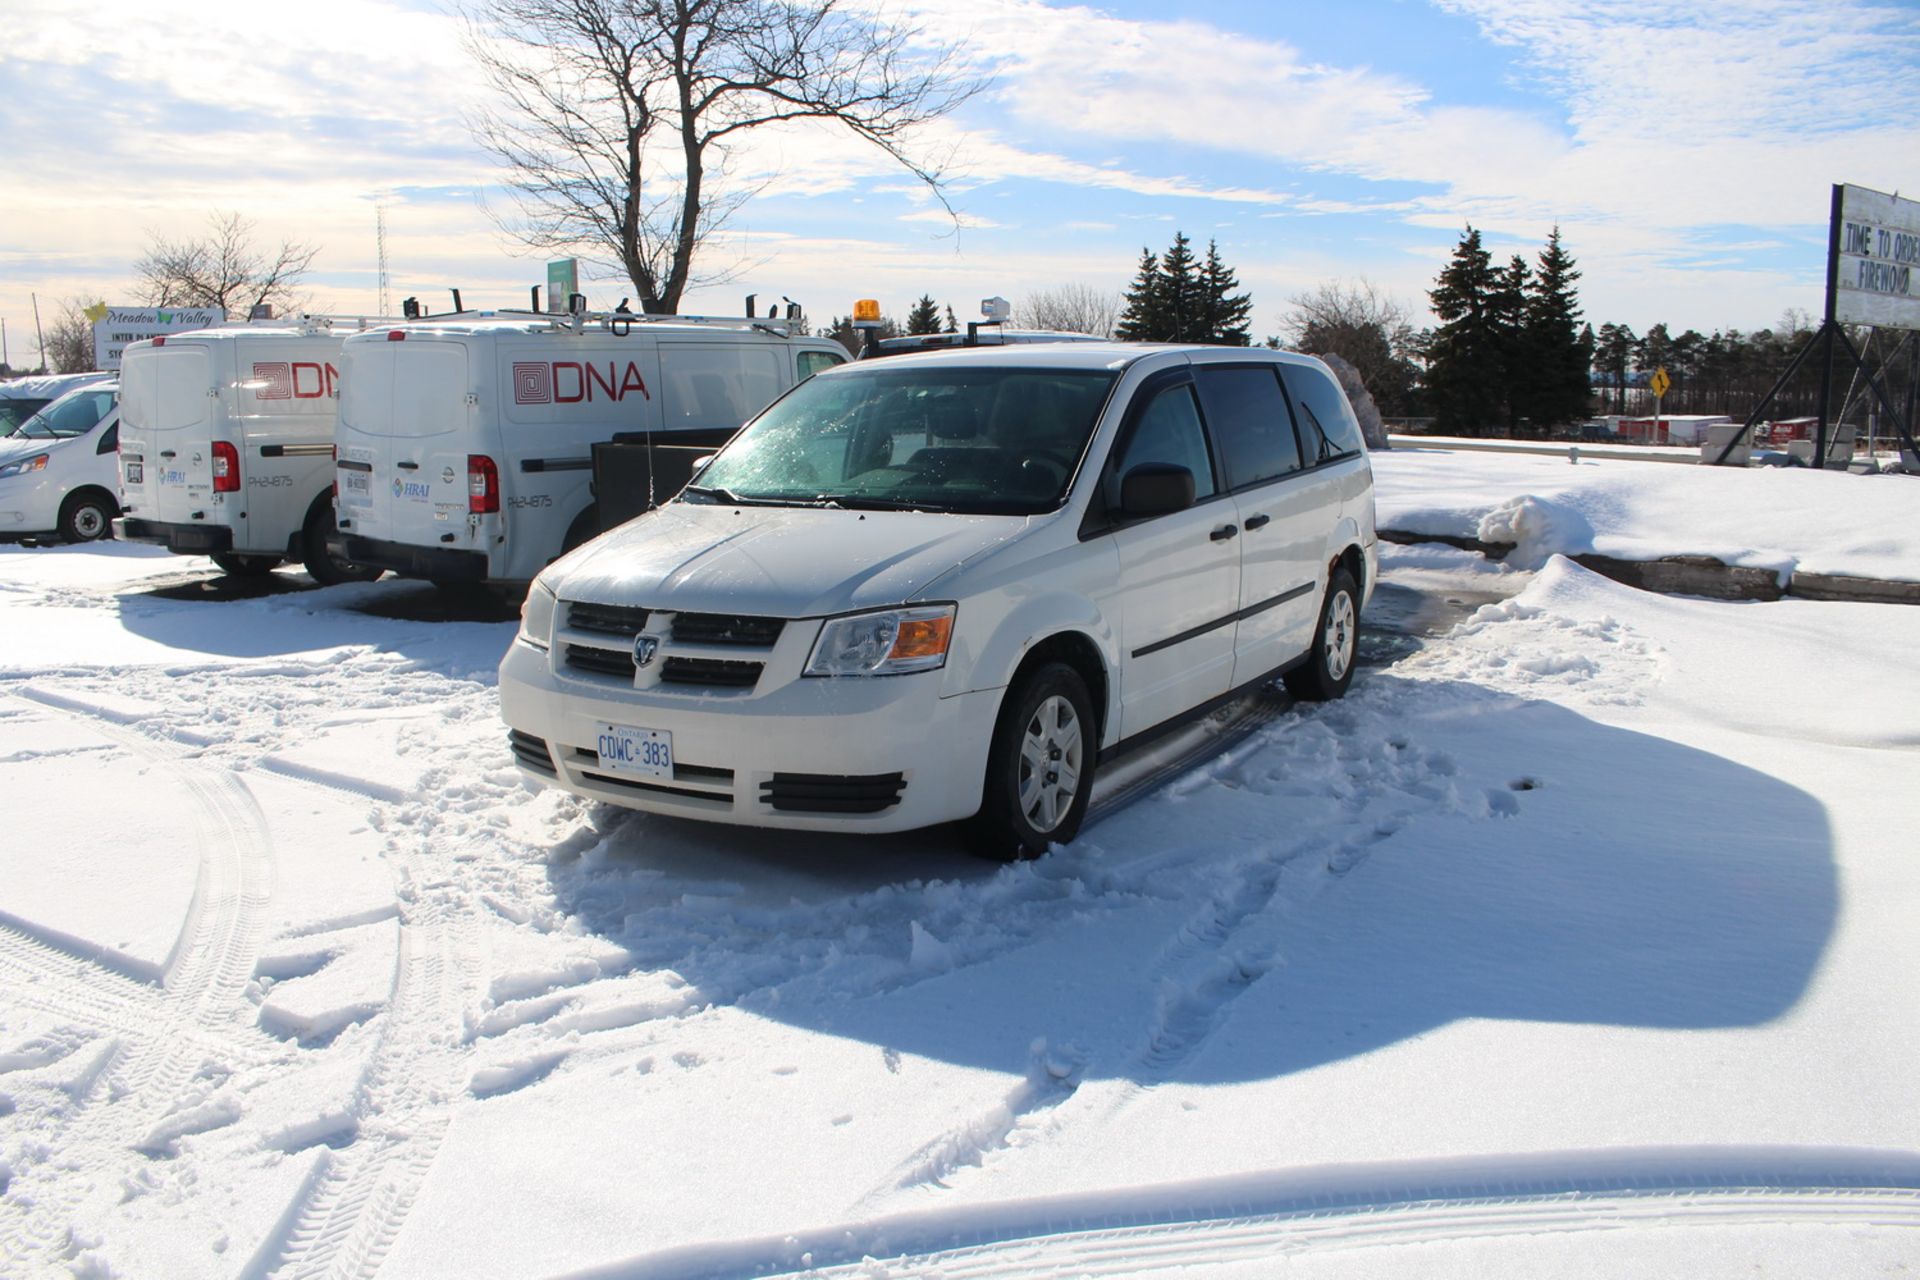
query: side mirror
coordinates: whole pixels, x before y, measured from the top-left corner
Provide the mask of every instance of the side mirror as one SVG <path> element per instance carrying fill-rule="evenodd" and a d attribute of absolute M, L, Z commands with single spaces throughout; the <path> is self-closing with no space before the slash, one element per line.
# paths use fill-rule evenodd
<path fill-rule="evenodd" d="M 1144 463 L 1127 471 L 1121 483 L 1120 506 L 1122 515 L 1129 519 L 1141 519 L 1189 509 L 1195 503 L 1195 485 L 1192 473 L 1185 467 L 1163 463 Z"/>

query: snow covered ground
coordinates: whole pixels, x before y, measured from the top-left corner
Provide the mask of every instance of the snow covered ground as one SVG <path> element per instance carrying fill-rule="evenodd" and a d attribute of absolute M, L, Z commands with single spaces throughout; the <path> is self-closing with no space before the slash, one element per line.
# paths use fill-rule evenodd
<path fill-rule="evenodd" d="M 942 833 L 851 841 L 703 827 L 524 791 L 509 763 L 491 684 L 511 623 L 415 621 L 422 588 L 396 581 L 318 590 L 284 570 L 281 592 L 243 601 L 188 598 L 207 564 L 113 546 L 0 553 L 0 1275 L 1277 1275 L 1896 1274 L 1920 1255 L 1920 796 L 1920 608 L 1797 601 L 1733 604 L 1639 594 L 1551 556 L 1527 572 L 1438 546 L 1386 548 L 1376 615 L 1432 637 L 1379 636 L 1349 698 L 1326 708 L 1272 706 L 1222 752 L 1145 794 L 1111 789 L 1079 842 L 1024 867 L 976 864 Z M 1400 453 L 1379 458 L 1381 512 L 1466 532 L 1518 498 L 1581 515 L 1598 544 L 1696 552 L 1709 532 L 1733 554 L 1912 577 L 1920 536 L 1866 529 L 1877 485 L 1908 495 L 1910 480 L 1776 473 L 1798 485 L 1725 496 L 1726 472 L 1640 464 L 1571 488 L 1565 461 Z"/>

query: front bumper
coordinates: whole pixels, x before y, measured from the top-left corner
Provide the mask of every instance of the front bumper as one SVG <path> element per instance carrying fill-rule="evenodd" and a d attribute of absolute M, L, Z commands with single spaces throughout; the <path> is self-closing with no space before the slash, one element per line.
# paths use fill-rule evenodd
<path fill-rule="evenodd" d="M 233 530 L 227 525 L 196 523 L 168 523 L 133 517 L 120 517 L 113 521 L 115 536 L 124 540 L 160 544 L 176 554 L 196 555 L 229 552 L 233 546 Z"/>
<path fill-rule="evenodd" d="M 485 553 L 388 541 L 347 534 L 336 534 L 326 542 L 330 553 L 353 564 L 390 570 L 402 576 L 428 579 L 439 582 L 481 582 L 488 578 L 488 561 Z"/>
<path fill-rule="evenodd" d="M 940 672 L 878 678 L 795 679 L 761 693 L 723 694 L 634 690 L 616 679 L 556 670 L 550 653 L 516 638 L 500 667 L 501 704 L 515 761 L 528 779 L 623 807 L 725 823 L 801 830 L 887 832 L 909 830 L 967 818 L 979 808 L 988 749 L 1001 698 L 1000 689 L 940 697 Z M 670 779 L 641 778 L 600 769 L 595 743 L 608 724 L 663 730 L 673 735 L 674 776 Z"/>

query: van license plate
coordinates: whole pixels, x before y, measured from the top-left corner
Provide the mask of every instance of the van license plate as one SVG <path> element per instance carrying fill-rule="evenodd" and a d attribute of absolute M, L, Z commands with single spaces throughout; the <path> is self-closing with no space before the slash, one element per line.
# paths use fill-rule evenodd
<path fill-rule="evenodd" d="M 604 723 L 600 728 L 597 747 L 598 761 L 602 769 L 611 772 L 667 779 L 672 779 L 673 763 L 670 732 Z"/>
<path fill-rule="evenodd" d="M 138 461 L 129 461 L 125 463 L 126 475 L 126 482 L 130 485 L 139 485 L 144 483 L 144 470 L 143 463 Z"/>

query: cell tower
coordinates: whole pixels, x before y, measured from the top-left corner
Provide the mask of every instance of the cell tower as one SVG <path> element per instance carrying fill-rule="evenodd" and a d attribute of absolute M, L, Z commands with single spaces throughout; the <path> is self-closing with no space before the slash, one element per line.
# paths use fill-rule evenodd
<path fill-rule="evenodd" d="M 386 223 L 384 206 L 376 204 L 376 220 L 378 271 L 378 309 L 376 314 L 384 317 L 392 314 L 390 295 L 386 239 Z"/>

